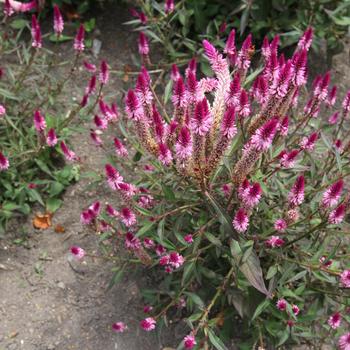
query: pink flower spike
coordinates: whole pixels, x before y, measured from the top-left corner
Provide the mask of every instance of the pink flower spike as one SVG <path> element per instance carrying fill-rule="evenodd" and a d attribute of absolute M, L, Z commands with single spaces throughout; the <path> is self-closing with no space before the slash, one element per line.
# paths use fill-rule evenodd
<path fill-rule="evenodd" d="M 90 137 L 92 141 L 93 141 L 96 146 L 101 146 L 103 143 L 102 138 L 101 140 L 100 134 L 103 133 L 99 130 L 91 130 L 90 133 Z"/>
<path fill-rule="evenodd" d="M 176 269 L 177 269 L 183 265 L 184 261 L 184 260 L 183 256 L 176 252 L 171 252 L 169 255 L 169 264 Z"/>
<path fill-rule="evenodd" d="M 115 190 L 119 189 L 119 186 L 122 182 L 123 184 L 123 178 L 119 173 L 112 165 L 108 164 L 106 164 L 105 167 L 105 171 L 107 179 L 108 185 L 109 185 L 111 189 Z"/>
<path fill-rule="evenodd" d="M 4 106 L 1 104 L 0 105 L 0 117 L 4 116 L 6 114 L 6 110 Z"/>
<path fill-rule="evenodd" d="M 297 316 L 300 312 L 300 310 L 298 306 L 294 304 L 292 306 L 292 310 L 295 316 Z"/>
<path fill-rule="evenodd" d="M 248 191 L 250 187 L 250 184 L 248 180 L 246 178 L 241 184 L 238 189 L 238 197 L 242 200 L 245 195 L 246 191 Z"/>
<path fill-rule="evenodd" d="M 90 79 L 88 85 L 85 90 L 85 94 L 88 95 L 90 95 L 94 93 L 96 88 L 96 75 L 93 75 Z"/>
<path fill-rule="evenodd" d="M 173 159 L 171 152 L 167 145 L 164 143 L 160 143 L 158 146 L 159 153 L 158 158 L 163 165 L 168 166 L 170 165 Z"/>
<path fill-rule="evenodd" d="M 281 232 L 285 232 L 286 228 L 287 228 L 287 224 L 285 220 L 283 219 L 277 219 L 274 224 L 274 227 L 276 231 Z"/>
<path fill-rule="evenodd" d="M 329 326 L 333 329 L 336 329 L 340 327 L 341 321 L 342 320 L 341 316 L 339 312 L 336 312 L 336 313 L 332 315 L 329 317 L 327 322 Z"/>
<path fill-rule="evenodd" d="M 254 183 L 245 191 L 243 196 L 243 201 L 244 205 L 248 208 L 252 208 L 258 204 L 260 200 L 262 192 L 262 191 L 261 187 L 259 183 Z"/>
<path fill-rule="evenodd" d="M 180 76 L 175 82 L 173 90 L 172 98 L 172 102 L 176 108 L 184 108 L 187 104 L 187 96 L 186 92 L 185 85 L 182 78 Z"/>
<path fill-rule="evenodd" d="M 147 314 L 148 313 L 150 313 L 153 309 L 153 307 L 149 305 L 146 305 L 145 307 L 144 305 L 143 312 Z"/>
<path fill-rule="evenodd" d="M 298 206 L 304 201 L 304 193 L 305 183 L 305 179 L 303 175 L 302 175 L 297 178 L 290 191 L 288 195 L 288 200 L 289 202 L 293 207 Z"/>
<path fill-rule="evenodd" d="M 123 208 L 122 208 L 120 212 L 120 216 L 121 220 L 125 226 L 130 227 L 136 224 L 136 217 L 135 215 L 129 208 L 125 207 Z"/>
<path fill-rule="evenodd" d="M 112 329 L 117 333 L 123 333 L 127 328 L 128 327 L 124 324 L 126 323 L 121 322 L 117 322 L 113 324 L 112 325 Z"/>
<path fill-rule="evenodd" d="M 316 141 L 317 141 L 319 137 L 319 133 L 317 132 L 313 132 L 309 137 L 305 137 L 301 140 L 300 145 L 301 149 L 304 150 L 312 151 L 314 149 Z"/>
<path fill-rule="evenodd" d="M 322 199 L 322 205 L 327 208 L 331 207 L 337 204 L 340 198 L 343 189 L 344 183 L 342 179 L 340 179 L 329 187 L 324 193 Z"/>
<path fill-rule="evenodd" d="M 345 270 L 341 273 L 340 277 L 340 281 L 343 287 L 348 288 L 350 288 L 350 270 Z"/>
<path fill-rule="evenodd" d="M 176 64 L 173 64 L 171 67 L 171 73 L 170 75 L 173 82 L 175 82 L 181 77 L 180 74 L 179 70 Z"/>
<path fill-rule="evenodd" d="M 334 113 L 330 116 L 328 120 L 329 124 L 334 125 L 337 123 L 339 115 L 339 112 L 336 112 Z"/>
<path fill-rule="evenodd" d="M 267 246 L 271 248 L 280 247 L 285 243 L 283 239 L 278 236 L 273 235 L 273 236 L 270 237 L 270 239 L 266 240 L 265 243 Z"/>
<path fill-rule="evenodd" d="M 32 38 L 32 47 L 37 48 L 41 48 L 42 46 L 42 42 L 41 31 L 40 26 L 35 15 L 33 13 L 32 18 L 31 32 Z"/>
<path fill-rule="evenodd" d="M 140 32 L 139 35 L 138 43 L 138 47 L 140 55 L 148 55 L 149 53 L 149 45 L 148 40 L 146 36 L 143 32 Z"/>
<path fill-rule="evenodd" d="M 224 184 L 221 186 L 221 190 L 224 196 L 227 198 L 230 196 L 232 188 L 231 184 Z"/>
<path fill-rule="evenodd" d="M 273 118 L 265 123 L 264 125 L 257 130 L 253 136 L 252 135 L 251 142 L 252 146 L 259 150 L 265 151 L 266 150 L 270 147 L 272 143 L 277 130 L 278 123 L 278 119 L 277 118 Z"/>
<path fill-rule="evenodd" d="M 313 30 L 310 26 L 304 33 L 300 39 L 298 43 L 297 48 L 299 50 L 304 49 L 307 51 L 308 51 L 311 45 L 313 36 Z"/>
<path fill-rule="evenodd" d="M 266 35 L 263 40 L 261 51 L 262 55 L 266 61 L 270 57 L 271 53 L 269 41 Z"/>
<path fill-rule="evenodd" d="M 196 75 L 197 67 L 197 63 L 195 58 L 192 58 L 189 62 L 185 72 L 186 79 L 187 78 L 189 73 L 191 72 L 192 74 Z"/>
<path fill-rule="evenodd" d="M 125 101 L 126 107 L 125 109 L 127 114 L 130 119 L 138 121 L 139 120 L 143 118 L 144 114 L 139 100 L 137 96 L 133 90 L 129 90 L 126 97 Z"/>
<path fill-rule="evenodd" d="M 88 94 L 85 94 L 82 99 L 80 103 L 81 107 L 83 108 L 88 104 L 89 96 Z"/>
<path fill-rule="evenodd" d="M 144 247 L 148 249 L 150 249 L 154 247 L 155 245 L 154 241 L 151 239 L 146 237 L 145 239 L 144 237 L 143 243 Z"/>
<path fill-rule="evenodd" d="M 54 4 L 54 8 L 53 6 L 54 12 L 54 29 L 55 33 L 57 36 L 58 37 L 62 34 L 64 27 L 64 23 L 63 18 L 60 11 L 59 6 L 58 8 L 57 4 Z"/>
<path fill-rule="evenodd" d="M 247 93 L 243 88 L 240 93 L 239 99 L 238 112 L 240 117 L 247 117 L 250 115 L 251 111 L 251 109 Z"/>
<path fill-rule="evenodd" d="M 134 250 L 139 250 L 141 247 L 141 240 L 140 242 L 139 238 L 135 237 L 133 233 L 129 232 L 127 232 L 125 236 L 125 246 L 127 249 Z"/>
<path fill-rule="evenodd" d="M 107 62 L 104 60 L 102 60 L 100 67 L 99 82 L 100 80 L 101 84 L 106 85 L 108 83 L 109 79 L 109 70 Z"/>
<path fill-rule="evenodd" d="M 106 119 L 104 118 L 102 118 L 97 115 L 95 115 L 94 118 L 94 122 L 96 127 L 103 130 L 108 128 L 108 123 Z"/>
<path fill-rule="evenodd" d="M 15 12 L 10 3 L 10 0 L 5 0 L 4 6 L 3 8 L 4 14 L 5 16 L 9 17 Z"/>
<path fill-rule="evenodd" d="M 179 161 L 183 161 L 187 159 L 191 156 L 192 152 L 192 144 L 191 135 L 189 129 L 185 126 L 183 126 L 180 131 L 178 137 L 178 139 L 175 145 L 176 155 L 176 156 Z"/>
<path fill-rule="evenodd" d="M 343 113 L 344 118 L 346 118 L 348 116 L 350 109 L 350 90 L 349 90 L 346 95 L 342 103 Z"/>
<path fill-rule="evenodd" d="M 46 126 L 46 122 L 44 118 L 41 114 L 40 111 L 36 110 L 34 114 L 34 125 L 36 130 L 40 133 L 41 133 L 45 130 Z"/>
<path fill-rule="evenodd" d="M 92 73 L 95 73 L 96 71 L 96 65 L 88 62 L 89 61 L 84 60 L 83 63 L 84 66 L 86 70 Z"/>
<path fill-rule="evenodd" d="M 343 203 L 329 213 L 328 222 L 332 224 L 340 224 L 343 220 L 345 216 L 346 211 L 346 207 Z"/>
<path fill-rule="evenodd" d="M 169 14 L 174 11 L 175 7 L 174 2 L 174 0 L 166 0 L 165 3 L 165 13 L 168 14 Z"/>
<path fill-rule="evenodd" d="M 291 168 L 294 167 L 296 160 L 297 157 L 300 152 L 300 151 L 295 149 L 289 152 L 285 151 L 282 153 L 280 161 L 281 167 L 287 168 Z"/>
<path fill-rule="evenodd" d="M 52 129 L 49 129 L 48 134 L 47 132 L 46 142 L 49 147 L 54 147 L 57 143 L 58 141 L 56 133 L 54 128 L 50 128 Z"/>
<path fill-rule="evenodd" d="M 327 106 L 330 107 L 334 106 L 335 102 L 336 102 L 337 94 L 337 86 L 333 86 L 329 93 L 328 98 L 326 102 Z"/>
<path fill-rule="evenodd" d="M 197 344 L 195 338 L 193 334 L 192 333 L 184 337 L 184 343 L 185 349 L 191 350 L 192 349 L 193 349 L 196 344 Z"/>
<path fill-rule="evenodd" d="M 192 118 L 190 122 L 190 126 L 193 133 L 203 136 L 209 131 L 212 124 L 212 119 L 207 100 L 204 98 L 203 100 L 198 102 L 196 105 L 194 113 Z"/>
<path fill-rule="evenodd" d="M 8 169 L 10 164 L 8 158 L 6 157 L 5 156 L 1 151 L 0 154 L 0 171 L 4 171 Z"/>
<path fill-rule="evenodd" d="M 284 299 L 279 299 L 276 304 L 276 308 L 277 306 L 278 310 L 283 311 L 285 311 L 287 306 L 287 301 Z"/>
<path fill-rule="evenodd" d="M 338 343 L 340 350 L 350 350 L 350 332 L 348 332 L 340 337 Z"/>
<path fill-rule="evenodd" d="M 84 40 L 85 36 L 85 29 L 83 24 L 80 24 L 80 25 L 75 38 L 74 41 L 74 50 L 75 50 L 79 53 L 83 52 L 85 48 Z"/>
<path fill-rule="evenodd" d="M 341 140 L 339 139 L 337 139 L 336 141 L 335 139 L 334 146 L 339 153 L 341 153 L 343 149 L 343 144 Z"/>
<path fill-rule="evenodd" d="M 291 60 L 288 60 L 286 64 L 281 68 L 279 72 L 278 77 L 274 82 L 271 87 L 271 93 L 272 93 L 276 94 L 279 98 L 283 98 L 287 93 L 290 82 L 293 77 L 293 69 Z"/>
<path fill-rule="evenodd" d="M 187 244 L 192 244 L 193 242 L 193 236 L 192 234 L 188 234 L 184 236 L 184 239 Z"/>
<path fill-rule="evenodd" d="M 237 211 L 232 223 L 235 230 L 241 233 L 245 232 L 247 229 L 249 225 L 249 220 L 248 216 L 246 212 L 243 208 L 241 208 Z"/>
<path fill-rule="evenodd" d="M 279 126 L 279 132 L 281 136 L 287 136 L 288 132 L 289 124 L 289 120 L 288 116 L 287 116 L 283 118 Z"/>
<path fill-rule="evenodd" d="M 70 249 L 70 251 L 71 255 L 74 259 L 79 260 L 83 259 L 85 255 L 85 252 L 83 248 L 76 246 L 72 246 Z"/>
<path fill-rule="evenodd" d="M 69 161 L 73 161 L 77 160 L 76 154 L 71 150 L 68 148 L 64 141 L 61 141 L 60 146 L 61 149 L 63 153 L 65 158 Z"/>
<path fill-rule="evenodd" d="M 124 158 L 128 156 L 128 152 L 126 148 L 118 138 L 114 138 L 114 142 L 115 150 L 117 154 L 117 155 Z"/>
<path fill-rule="evenodd" d="M 155 329 L 156 327 L 156 320 L 154 318 L 150 317 L 148 317 L 140 322 L 140 325 L 143 330 L 147 331 L 151 331 Z"/>

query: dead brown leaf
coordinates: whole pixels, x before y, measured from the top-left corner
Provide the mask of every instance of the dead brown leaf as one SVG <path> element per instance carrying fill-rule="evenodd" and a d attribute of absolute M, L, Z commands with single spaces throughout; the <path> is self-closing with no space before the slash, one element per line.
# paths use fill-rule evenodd
<path fill-rule="evenodd" d="M 55 232 L 58 233 L 64 233 L 65 231 L 65 229 L 62 225 L 58 224 L 57 224 L 54 229 Z"/>
<path fill-rule="evenodd" d="M 44 214 L 40 213 L 36 213 L 35 217 L 33 219 L 33 224 L 34 228 L 44 230 L 52 226 L 52 213 L 46 213 Z"/>

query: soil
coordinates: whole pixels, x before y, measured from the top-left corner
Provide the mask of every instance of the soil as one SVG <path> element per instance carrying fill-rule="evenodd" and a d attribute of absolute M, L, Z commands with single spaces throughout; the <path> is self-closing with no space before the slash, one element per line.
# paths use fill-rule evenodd
<path fill-rule="evenodd" d="M 98 235 L 80 224 L 79 215 L 83 207 L 97 199 L 104 203 L 110 199 L 110 192 L 104 184 L 89 190 L 89 181 L 83 177 L 79 182 L 73 185 L 65 192 L 63 205 L 53 216 L 53 227 L 58 224 L 65 228 L 65 233 L 56 233 L 53 228 L 41 231 L 35 230 L 32 225 L 32 219 L 14 224 L 4 240 L 0 241 L 0 350 L 74 350 L 155 350 L 176 347 L 183 335 L 183 325 L 179 324 L 163 332 L 143 332 L 138 325 L 142 315 L 143 305 L 140 290 L 147 282 L 147 275 L 141 270 L 125 277 L 122 283 L 107 288 L 112 276 L 112 264 L 100 259 L 86 258 L 82 264 L 69 265 L 67 252 L 72 245 L 78 245 L 93 253 L 98 251 Z M 95 62 L 104 57 L 113 67 L 120 67 L 133 61 L 136 49 L 136 39 L 122 23 L 129 19 L 127 9 L 117 1 L 101 14 L 96 15 L 97 21 L 96 37 L 102 42 L 102 48 Z M 84 171 L 95 170 L 104 163 L 104 154 L 91 144 L 87 134 L 77 134 L 72 141 L 74 150 L 83 159 Z M 336 81 L 350 82 L 349 59 L 347 51 L 335 59 Z M 117 321 L 124 321 L 130 327 L 125 334 L 116 334 L 111 329 L 111 324 Z M 68 60 L 73 54 L 70 44 L 61 46 L 61 55 Z M 126 85 L 119 79 L 114 79 L 112 85 L 114 91 L 122 91 Z M 79 96 L 76 89 L 71 96 Z"/>

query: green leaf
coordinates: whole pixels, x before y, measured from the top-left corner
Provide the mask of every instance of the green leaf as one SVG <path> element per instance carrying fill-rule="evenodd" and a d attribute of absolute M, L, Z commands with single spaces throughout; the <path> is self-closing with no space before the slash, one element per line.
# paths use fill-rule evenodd
<path fill-rule="evenodd" d="M 61 34 L 58 38 L 56 34 L 52 34 L 49 36 L 49 40 L 52 42 L 57 42 L 62 43 L 60 42 L 65 42 L 73 40 L 73 37 L 72 36 L 62 35 Z"/>
<path fill-rule="evenodd" d="M 164 240 L 164 234 L 165 222 L 165 218 L 164 218 L 159 222 L 157 230 L 157 234 L 159 238 L 160 243 L 163 244 Z"/>
<path fill-rule="evenodd" d="M 186 294 L 199 308 L 204 309 L 205 307 L 205 305 L 202 299 L 197 295 L 193 293 L 189 292 L 184 292 L 184 294 Z"/>
<path fill-rule="evenodd" d="M 228 350 L 227 348 L 222 341 L 213 331 L 209 329 L 208 331 L 209 339 L 212 345 L 218 350 Z"/>
<path fill-rule="evenodd" d="M 162 184 L 163 194 L 164 192 L 165 199 L 170 200 L 175 200 L 175 195 L 171 188 L 169 186 Z"/>
<path fill-rule="evenodd" d="M 266 288 L 261 267 L 260 264 L 260 260 L 253 249 L 250 254 L 243 263 L 242 261 L 243 253 L 239 243 L 235 240 L 231 240 L 230 249 L 231 247 L 231 253 L 236 263 L 240 270 L 251 284 L 254 287 L 262 293 L 269 297 L 272 291 L 269 292 Z"/>
<path fill-rule="evenodd" d="M 114 285 L 121 281 L 122 278 L 124 274 L 124 268 L 121 269 L 116 271 L 113 276 L 107 288 L 107 290 L 111 289 Z"/>
<path fill-rule="evenodd" d="M 140 237 L 146 233 L 154 226 L 155 222 L 153 221 L 148 221 L 137 231 L 136 236 L 136 237 Z"/>
<path fill-rule="evenodd" d="M 44 202 L 39 192 L 35 189 L 28 189 L 28 194 L 30 198 L 34 201 L 38 202 L 43 206 L 45 206 Z"/>
<path fill-rule="evenodd" d="M 54 182 L 50 185 L 49 194 L 52 197 L 56 196 L 61 193 L 64 189 L 64 185 L 63 185 L 59 182 Z"/>
<path fill-rule="evenodd" d="M 196 263 L 196 261 L 192 261 L 185 265 L 183 272 L 182 278 L 181 285 L 184 286 L 188 280 L 192 277 L 192 272 L 194 271 Z"/>
<path fill-rule="evenodd" d="M 46 207 L 47 211 L 51 213 L 53 213 L 58 210 L 61 206 L 63 202 L 61 199 L 54 198 L 50 198 L 47 200 Z"/>
<path fill-rule="evenodd" d="M 264 301 L 259 304 L 254 313 L 252 317 L 251 321 L 253 321 L 267 308 L 270 304 L 270 300 L 266 299 Z"/>
<path fill-rule="evenodd" d="M 205 232 L 204 234 L 207 239 L 212 243 L 217 246 L 221 247 L 222 245 L 221 240 L 216 237 L 212 234 L 208 232 Z"/>
<path fill-rule="evenodd" d="M 13 21 L 10 24 L 11 28 L 19 30 L 20 29 L 22 29 L 26 27 L 28 23 L 28 21 L 24 19 L 17 19 Z"/>

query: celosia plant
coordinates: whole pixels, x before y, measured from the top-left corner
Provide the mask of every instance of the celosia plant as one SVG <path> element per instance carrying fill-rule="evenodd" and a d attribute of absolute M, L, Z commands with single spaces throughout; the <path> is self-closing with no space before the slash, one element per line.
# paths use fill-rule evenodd
<path fill-rule="evenodd" d="M 251 60 L 254 53 L 253 38 L 249 35 L 240 48 L 236 48 L 233 31 L 229 36 L 224 50 L 225 56 L 208 41 L 203 41 L 204 51 L 216 78 L 200 77 L 193 59 L 182 74 L 174 65 L 169 76 L 172 81 L 172 106 L 164 106 L 155 92 L 153 79 L 144 66 L 138 76 L 135 88 L 128 91 L 125 98 L 125 114 L 117 123 L 124 139 L 114 138 L 115 154 L 110 156 L 104 170 L 106 182 L 113 193 L 104 211 L 99 202 L 92 203 L 81 213 L 81 222 L 104 232 L 104 237 L 118 237 L 130 253 L 130 262 L 138 263 L 155 270 L 160 281 L 156 289 L 144 291 L 147 316 L 139 321 L 142 329 L 151 332 L 177 313 L 185 319 L 189 328 L 180 348 L 191 349 L 227 349 L 225 344 L 232 337 L 241 349 L 289 347 L 297 343 L 306 343 L 319 349 L 323 343 L 330 343 L 342 350 L 348 350 L 350 345 L 349 325 L 350 267 L 345 236 L 347 232 L 346 215 L 350 207 L 348 188 L 350 144 L 348 126 L 350 106 L 350 91 L 344 98 L 336 117 L 330 110 L 335 105 L 337 88 L 330 85 L 330 72 L 316 77 L 304 107 L 298 98 L 307 81 L 307 55 L 312 39 L 312 30 L 308 29 L 300 39 L 293 55 L 288 59 L 278 53 L 279 37 L 264 42 L 259 67 L 251 73 Z M 99 108 L 101 113 L 93 118 L 96 128 L 92 132 L 96 142 L 97 132 L 111 127 L 112 112 L 100 95 Z M 139 43 L 141 56 L 146 64 L 149 51 L 146 36 L 141 34 Z M 112 328 L 117 332 L 128 331 L 123 319 L 116 321 Z M 74 246 L 71 253 L 78 258 L 90 255 Z M 115 280 L 119 279 L 127 265 L 118 265 Z M 109 81 L 105 72 L 100 78 L 101 86 Z M 96 146 L 108 148 L 101 137 Z"/>
<path fill-rule="evenodd" d="M 0 233 L 3 233 L 7 220 L 11 217 L 30 213 L 33 203 L 38 203 L 52 213 L 61 205 L 60 195 L 68 185 L 79 178 L 79 164 L 68 164 L 77 159 L 73 151 L 69 149 L 66 139 L 73 134 L 70 124 L 79 114 L 84 106 L 80 101 L 71 101 L 67 98 L 62 105 L 62 99 L 65 95 L 67 86 L 75 79 L 76 70 L 80 64 L 81 52 L 84 47 L 84 28 L 80 27 L 74 46 L 76 50 L 74 62 L 60 62 L 59 67 L 56 54 L 46 49 L 43 41 L 41 27 L 34 13 L 29 21 L 14 15 L 18 12 L 26 12 L 36 8 L 36 0 L 29 3 L 6 0 L 3 7 L 4 15 L 1 26 L 0 49 L 1 60 L 0 77 Z M 59 9 L 56 5 L 54 11 L 53 36 L 59 39 L 64 28 L 64 21 Z M 31 40 L 28 46 L 21 33 L 28 27 L 31 33 Z M 87 92 L 87 97 L 94 89 L 92 81 Z"/>

